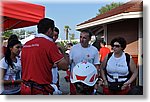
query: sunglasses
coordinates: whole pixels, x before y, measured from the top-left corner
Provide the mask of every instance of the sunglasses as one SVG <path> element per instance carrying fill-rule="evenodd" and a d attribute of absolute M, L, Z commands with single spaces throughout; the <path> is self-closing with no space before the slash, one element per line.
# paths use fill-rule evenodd
<path fill-rule="evenodd" d="M 117 47 L 118 48 L 122 46 L 118 45 L 114 45 L 111 47 Z"/>

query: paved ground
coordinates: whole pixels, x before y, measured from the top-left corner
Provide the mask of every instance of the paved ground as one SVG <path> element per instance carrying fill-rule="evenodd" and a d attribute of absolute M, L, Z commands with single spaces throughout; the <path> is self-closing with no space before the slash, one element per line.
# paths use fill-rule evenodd
<path fill-rule="evenodd" d="M 59 80 L 60 84 L 60 89 L 63 93 L 63 94 L 67 95 L 65 94 L 69 94 L 70 88 L 69 82 L 66 82 L 64 78 L 66 75 L 66 71 L 59 71 L 59 75 L 60 81 Z"/>

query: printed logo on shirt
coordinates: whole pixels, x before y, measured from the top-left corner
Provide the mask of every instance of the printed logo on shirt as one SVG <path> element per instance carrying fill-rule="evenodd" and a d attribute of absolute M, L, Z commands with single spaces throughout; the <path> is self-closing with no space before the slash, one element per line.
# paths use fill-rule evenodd
<path fill-rule="evenodd" d="M 30 45 L 26 45 L 22 46 L 25 48 L 32 47 L 39 47 L 39 44 L 32 44 Z"/>
<path fill-rule="evenodd" d="M 125 65 L 120 64 L 116 64 L 117 67 L 125 67 Z"/>

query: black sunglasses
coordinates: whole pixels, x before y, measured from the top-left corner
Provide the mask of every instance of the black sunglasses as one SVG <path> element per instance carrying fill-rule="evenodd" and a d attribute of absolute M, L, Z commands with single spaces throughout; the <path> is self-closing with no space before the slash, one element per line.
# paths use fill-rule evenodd
<path fill-rule="evenodd" d="M 119 45 L 114 45 L 111 47 L 115 47 L 119 48 L 121 46 Z"/>

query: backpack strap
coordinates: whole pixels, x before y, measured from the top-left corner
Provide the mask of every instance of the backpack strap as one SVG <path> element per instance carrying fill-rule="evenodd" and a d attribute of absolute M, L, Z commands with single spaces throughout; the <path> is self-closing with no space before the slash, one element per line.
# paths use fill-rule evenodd
<path fill-rule="evenodd" d="M 105 69 L 106 68 L 108 60 L 109 60 L 113 53 L 114 52 L 110 52 L 109 54 L 108 52 L 107 60 L 105 65 Z"/>
<path fill-rule="evenodd" d="M 127 76 L 127 80 L 128 79 L 130 78 L 132 74 L 131 75 L 130 64 L 130 55 L 127 53 L 125 53 L 126 59 L 127 64 L 129 73 Z"/>
<path fill-rule="evenodd" d="M 107 63 L 110 57 L 112 56 L 113 52 L 109 52 L 111 53 L 108 53 L 106 62 L 104 66 L 104 70 L 106 71 L 106 69 Z"/>
<path fill-rule="evenodd" d="M 112 56 L 113 52 L 111 52 L 108 54 L 107 61 L 108 61 L 111 56 Z"/>
<path fill-rule="evenodd" d="M 130 67 L 130 55 L 127 53 L 125 53 L 126 58 L 127 66 Z"/>
<path fill-rule="evenodd" d="M 105 64 L 104 71 L 106 74 L 105 73 L 106 79 L 107 81 L 108 79 L 107 78 L 107 74 L 109 77 L 109 75 L 106 69 L 107 63 L 110 57 L 112 56 L 113 52 L 109 52 L 111 53 L 108 53 L 107 59 Z M 111 76 L 110 75 L 110 77 L 111 77 Z"/>

